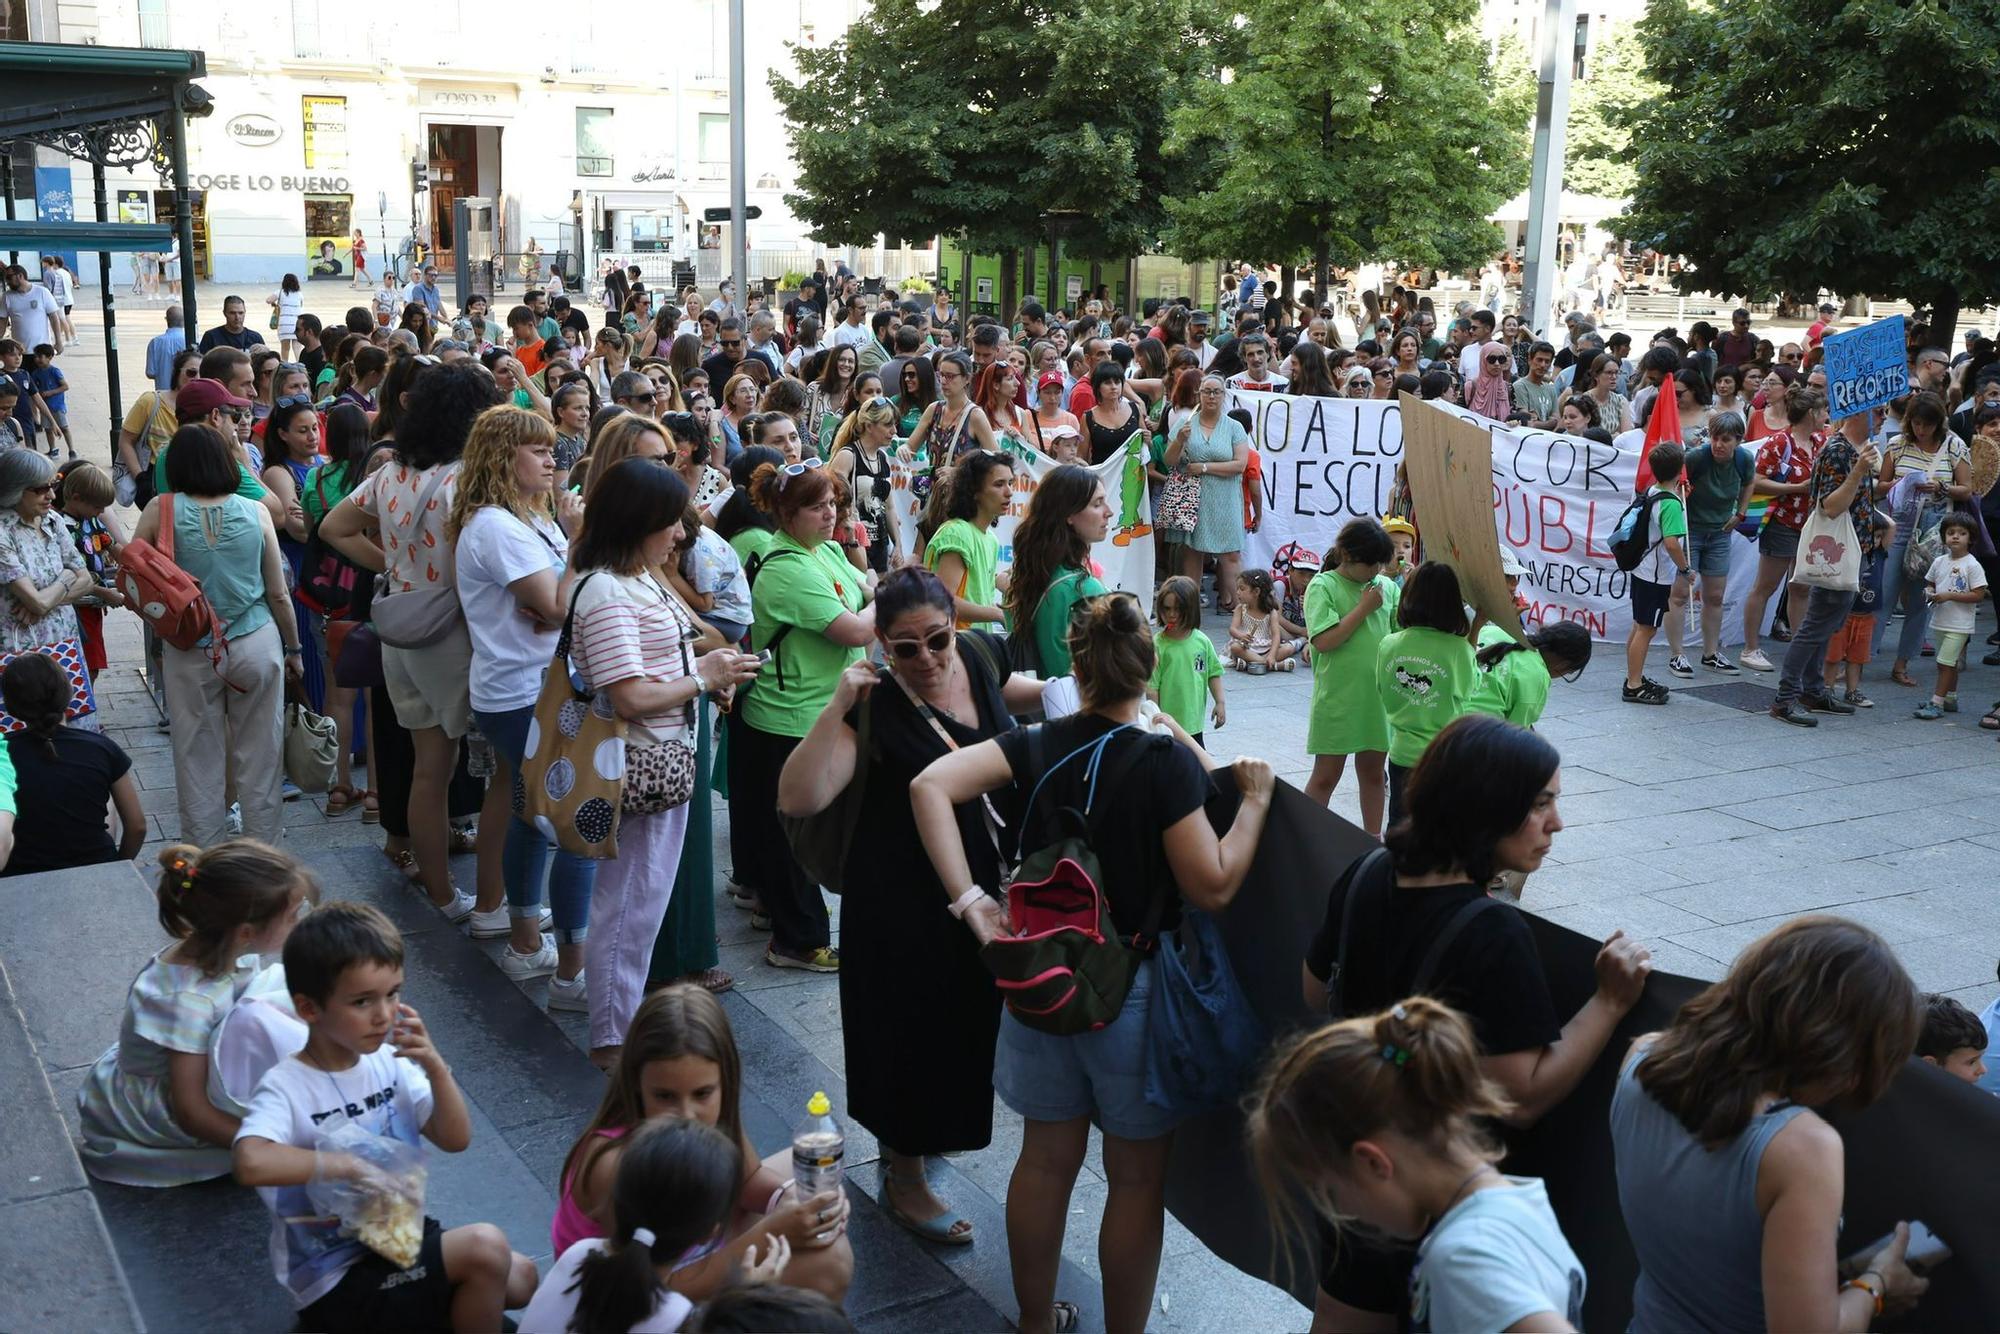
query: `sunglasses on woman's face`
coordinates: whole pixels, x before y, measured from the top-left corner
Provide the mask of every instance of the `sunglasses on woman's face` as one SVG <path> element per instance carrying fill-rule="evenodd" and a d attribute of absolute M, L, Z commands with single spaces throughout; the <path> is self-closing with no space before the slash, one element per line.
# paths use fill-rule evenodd
<path fill-rule="evenodd" d="M 921 639 L 893 639 L 885 641 L 888 648 L 898 660 L 907 661 L 915 659 L 921 652 L 927 652 L 934 656 L 941 656 L 949 649 L 953 641 L 954 629 L 946 626 Z"/>

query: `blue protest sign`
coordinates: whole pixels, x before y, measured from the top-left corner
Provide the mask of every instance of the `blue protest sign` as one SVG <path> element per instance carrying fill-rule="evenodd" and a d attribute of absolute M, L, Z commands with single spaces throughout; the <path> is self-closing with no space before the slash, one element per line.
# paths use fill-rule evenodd
<path fill-rule="evenodd" d="M 1852 331 L 1829 335 L 1824 341 L 1829 416 L 1835 420 L 1881 405 L 1905 394 L 1909 387 L 1905 317 L 1899 314 Z"/>

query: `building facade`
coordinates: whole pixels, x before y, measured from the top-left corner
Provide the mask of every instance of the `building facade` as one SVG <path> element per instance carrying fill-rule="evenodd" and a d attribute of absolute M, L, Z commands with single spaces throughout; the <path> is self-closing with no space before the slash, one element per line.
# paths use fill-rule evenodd
<path fill-rule="evenodd" d="M 274 282 L 286 272 L 319 281 L 349 280 L 355 232 L 363 234 L 371 276 L 414 238 L 432 249 L 442 268 L 454 267 L 453 203 L 469 196 L 492 204 L 491 248 L 511 272 L 524 252 L 653 257 L 720 271 L 698 261 L 723 240 L 702 212 L 729 203 L 728 0 L 679 0 L 663 6 L 402 3 L 389 0 L 65 0 L 55 7 L 58 33 L 34 32 L 36 40 L 198 48 L 206 53 L 215 114 L 193 124 L 196 275 L 229 282 Z M 863 0 L 747 0 L 747 197 L 763 214 L 747 228 L 753 251 L 810 257 L 817 250 L 782 201 L 793 174 L 782 118 L 770 90 L 771 71 L 792 69 L 786 43 L 823 41 L 844 31 Z M 115 216 L 142 222 L 171 216 L 172 195 L 143 167 L 107 180 Z M 92 183 L 87 164 L 70 169 L 78 214 L 89 214 Z M 129 281 L 128 259 L 114 258 L 113 281 Z M 85 280 L 94 279 L 94 256 L 83 256 Z"/>

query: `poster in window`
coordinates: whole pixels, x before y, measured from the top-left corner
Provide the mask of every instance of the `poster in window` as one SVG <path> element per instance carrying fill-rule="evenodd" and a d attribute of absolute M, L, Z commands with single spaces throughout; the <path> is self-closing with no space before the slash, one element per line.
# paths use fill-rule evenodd
<path fill-rule="evenodd" d="M 118 221 L 124 224 L 149 224 L 152 220 L 150 202 L 144 190 L 118 190 L 117 197 Z"/>
<path fill-rule="evenodd" d="M 348 277 L 351 271 L 352 195 L 307 195 L 304 203 L 308 277 L 314 280 L 330 280 Z"/>
<path fill-rule="evenodd" d="M 306 96 L 302 99 L 302 109 L 304 166 L 308 170 L 346 171 L 348 165 L 346 120 L 346 101 L 344 97 Z"/>

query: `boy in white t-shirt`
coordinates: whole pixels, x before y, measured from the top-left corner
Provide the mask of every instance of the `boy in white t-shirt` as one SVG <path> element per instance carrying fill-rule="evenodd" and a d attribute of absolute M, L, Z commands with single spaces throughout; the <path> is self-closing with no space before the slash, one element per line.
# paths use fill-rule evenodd
<path fill-rule="evenodd" d="M 1974 520 L 1961 512 L 1946 515 L 1939 528 L 1946 552 L 1934 560 L 1925 577 L 1926 596 L 1933 609 L 1931 625 L 1936 644 L 1937 684 L 1931 699 L 1915 711 L 1918 719 L 1934 720 L 1957 710 L 1956 685 L 1975 623 L 1976 608 L 1986 597 L 1987 580 L 1981 564 L 1969 553 L 1974 536 Z"/>
<path fill-rule="evenodd" d="M 503 1232 L 488 1223 L 445 1230 L 425 1217 L 417 1262 L 403 1269 L 340 1232 L 339 1220 L 322 1215 L 305 1188 L 314 1179 L 368 1180 L 380 1171 L 354 1156 L 316 1149 L 317 1138 L 344 1117 L 368 1132 L 414 1145 L 420 1135 L 447 1152 L 461 1152 L 472 1139 L 467 1103 L 414 1008 L 400 1002 L 404 951 L 398 931 L 380 911 L 351 901 L 324 906 L 296 926 L 282 954 L 287 986 L 308 1034 L 305 1048 L 273 1066 L 258 1083 L 233 1144 L 236 1180 L 257 1188 L 273 1215 L 271 1251 L 275 1272 L 299 1306 L 302 1328 L 331 1331 L 433 1328 L 500 1329 L 503 1309 L 524 1307 L 536 1288 L 537 1272 L 531 1259 L 510 1250 Z"/>

